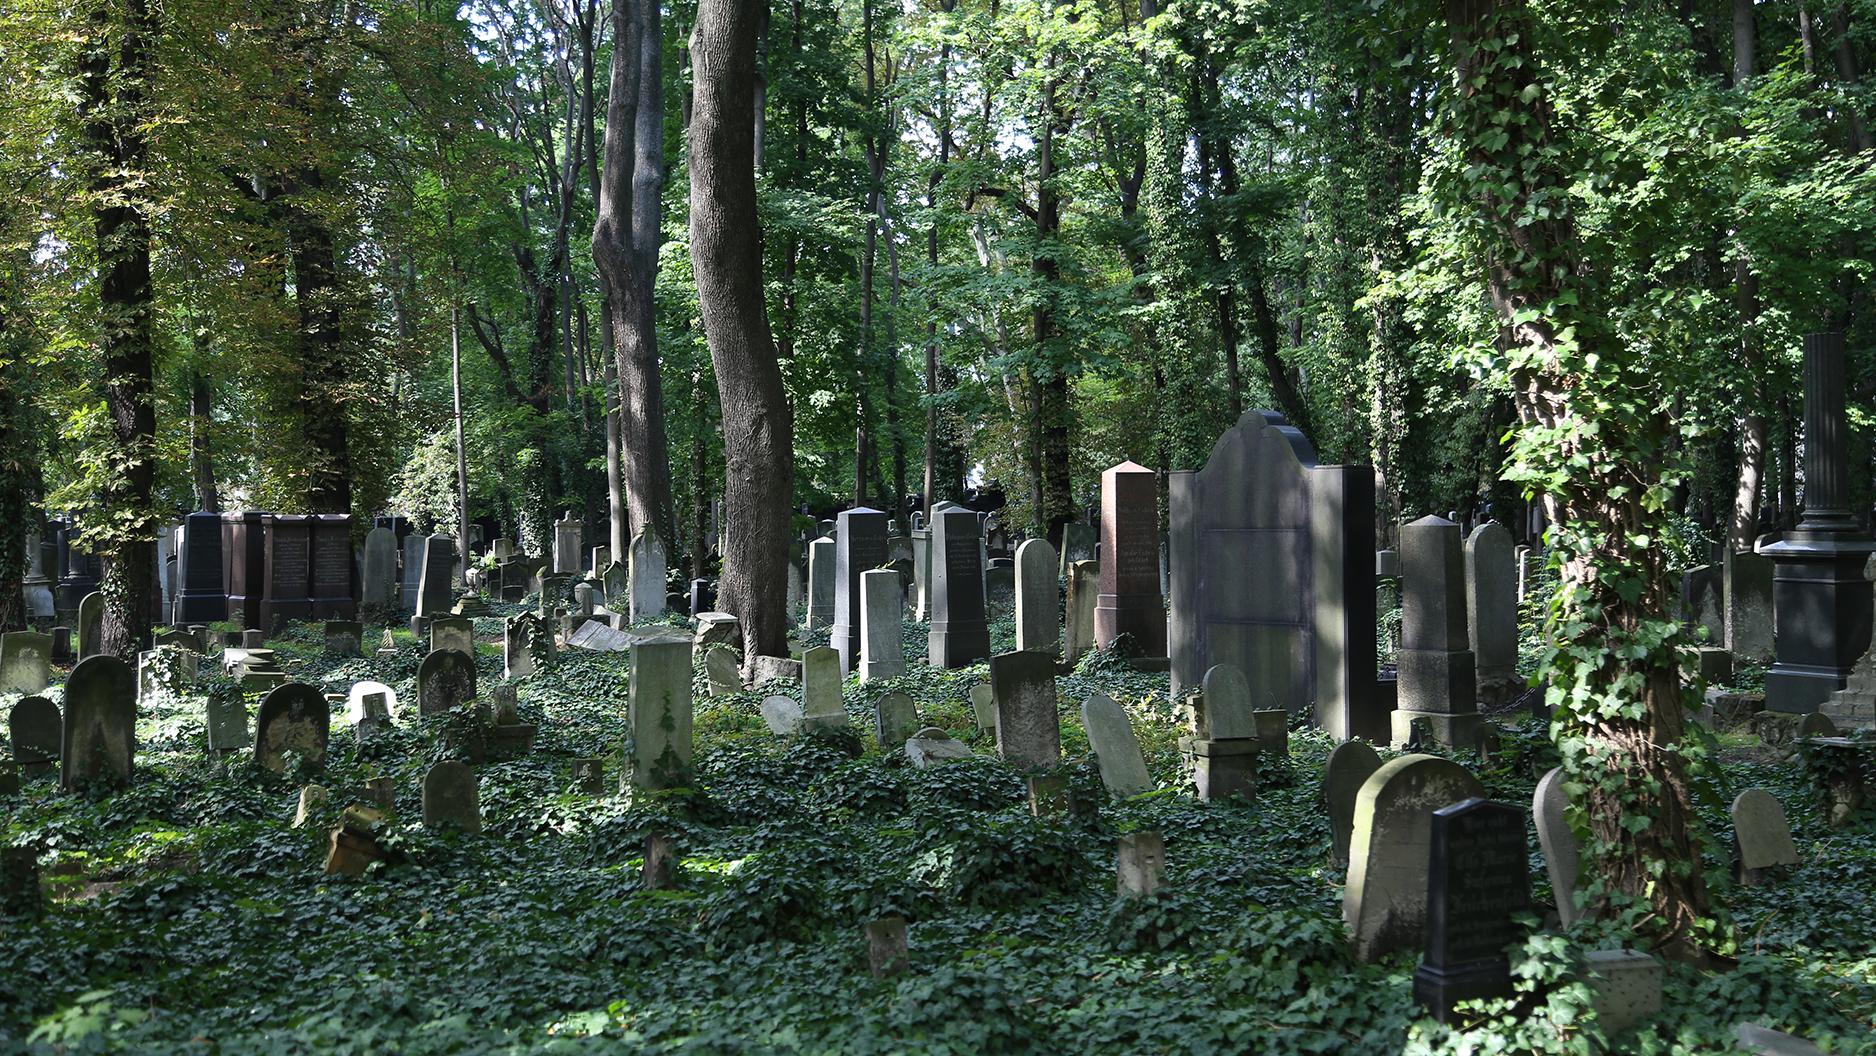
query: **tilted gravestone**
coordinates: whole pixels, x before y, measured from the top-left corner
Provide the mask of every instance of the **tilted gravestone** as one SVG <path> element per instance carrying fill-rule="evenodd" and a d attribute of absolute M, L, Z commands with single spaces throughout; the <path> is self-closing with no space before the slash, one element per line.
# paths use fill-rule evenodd
<path fill-rule="evenodd" d="M 52 649 L 52 636 L 32 631 L 14 631 L 0 635 L 0 693 L 15 693 L 36 694 L 45 690 L 49 681 Z"/>
<path fill-rule="evenodd" d="M 1484 795 L 1481 783 L 1456 763 L 1428 755 L 1407 755 L 1384 763 L 1363 785 L 1357 797 L 1349 855 L 1350 867 L 1344 890 L 1343 915 L 1359 962 L 1372 964 L 1393 951 L 1415 947 L 1423 937 L 1427 910 L 1429 852 L 1433 811 Z"/>
<path fill-rule="evenodd" d="M 97 783 L 129 784 L 132 780 L 135 745 L 135 677 L 131 667 L 111 655 L 99 655 L 82 660 L 67 678 L 61 744 L 62 786 L 73 790 Z"/>
<path fill-rule="evenodd" d="M 431 535 L 423 540 L 421 564 L 414 601 L 415 614 L 418 618 L 426 620 L 447 616 L 451 607 L 453 571 L 456 557 L 454 541 L 444 535 Z"/>
<path fill-rule="evenodd" d="M 862 621 L 859 671 L 862 682 L 899 677 L 906 673 L 903 627 L 903 591 L 898 572 L 886 570 L 872 570 L 861 574 Z"/>
<path fill-rule="evenodd" d="M 428 828 L 454 827 L 468 834 L 480 834 L 483 827 L 479 803 L 479 784 L 474 769 L 460 761 L 446 760 L 433 765 L 424 777 L 421 796 L 424 826 Z"/>
<path fill-rule="evenodd" d="M 1477 706 L 1477 675 L 1466 624 L 1467 609 L 1462 544 L 1457 523 L 1429 515 L 1399 528 L 1404 582 L 1400 648 L 1397 655 L 1399 707 L 1391 716 L 1392 743 L 1400 747 L 1412 742 L 1418 724 L 1442 744 L 1457 747 L 1477 747 L 1485 731 Z"/>
<path fill-rule="evenodd" d="M 931 573 L 929 583 L 931 618 L 928 639 L 928 664 L 955 669 L 990 657 L 984 586 L 984 561 L 977 514 L 954 504 L 942 503 L 933 508 L 930 548 Z"/>
<path fill-rule="evenodd" d="M 1507 947 L 1522 938 L 1525 930 L 1513 918 L 1529 908 L 1525 812 L 1513 806 L 1476 797 L 1432 812 L 1424 960 L 1414 974 L 1414 996 L 1442 1023 L 1453 1021 L 1453 1006 L 1457 1001 L 1510 996 L 1513 991 Z"/>
<path fill-rule="evenodd" d="M 1513 542 L 1509 532 L 1497 522 L 1488 522 L 1475 529 L 1464 543 L 1467 624 L 1471 650 L 1474 654 L 1477 682 L 1480 687 L 1506 687 L 1516 681 L 1517 671 L 1518 625 L 1516 572 Z"/>
<path fill-rule="evenodd" d="M 254 754 L 256 764 L 269 771 L 282 772 L 287 768 L 289 755 L 297 755 L 303 773 L 323 769 L 329 740 L 330 710 L 323 695 L 317 688 L 301 683 L 286 683 L 273 689 L 263 698 L 257 715 Z"/>
<path fill-rule="evenodd" d="M 1741 880 L 1748 883 L 1757 883 L 1763 879 L 1764 870 L 1777 866 L 1796 864 L 1800 860 L 1782 806 L 1775 796 L 1761 789 L 1748 789 L 1737 796 L 1730 809 Z"/>
<path fill-rule="evenodd" d="M 245 692 L 212 692 L 208 698 L 205 710 L 205 736 L 208 750 L 217 753 L 229 753 L 248 748 L 253 743 L 249 728 Z"/>
<path fill-rule="evenodd" d="M 631 735 L 628 777 L 633 788 L 656 790 L 687 786 L 692 779 L 692 643 L 690 637 L 671 634 L 635 638 L 630 647 L 631 665 L 628 683 L 628 724 Z"/>
<path fill-rule="evenodd" d="M 396 692 L 391 686 L 377 681 L 365 680 L 354 683 L 349 689 L 346 714 L 349 722 L 356 726 L 366 715 L 365 698 L 372 695 L 381 696 L 383 703 L 383 715 L 386 722 L 396 717 L 398 710 L 398 698 Z"/>
<path fill-rule="evenodd" d="M 942 729 L 935 727 L 926 727 L 906 741 L 905 748 L 906 756 L 912 766 L 919 769 L 928 768 L 947 761 L 970 758 L 973 753 L 968 746 L 950 737 Z"/>
<path fill-rule="evenodd" d="M 80 661 L 100 653 L 103 630 L 104 598 L 102 594 L 95 591 L 84 596 L 78 605 L 77 634 L 77 655 Z"/>
<path fill-rule="evenodd" d="M 883 749 L 900 744 L 917 733 L 922 727 L 915 703 L 907 693 L 895 691 L 880 697 L 875 706 L 875 731 L 878 742 Z"/>
<path fill-rule="evenodd" d="M 808 549 L 809 579 L 808 603 L 805 626 L 810 629 L 832 626 L 835 600 L 836 544 L 832 537 L 824 537 L 810 542 Z"/>
<path fill-rule="evenodd" d="M 1567 928 L 1583 914 L 1577 903 L 1577 881 L 1580 863 L 1580 845 L 1567 820 L 1568 796 L 1564 787 L 1565 776 L 1561 768 L 1552 768 L 1539 779 L 1533 794 L 1534 821 L 1561 924 Z"/>
<path fill-rule="evenodd" d="M 432 715 L 456 709 L 477 696 L 477 672 L 473 661 L 468 655 L 453 649 L 431 651 L 420 664 L 416 678 L 420 715 Z"/>
<path fill-rule="evenodd" d="M 729 646 L 718 644 L 704 647 L 704 665 L 708 689 L 712 696 L 730 695 L 744 690 L 737 654 Z"/>
<path fill-rule="evenodd" d="M 1095 642 L 1103 648 L 1112 647 L 1119 635 L 1128 635 L 1138 656 L 1167 657 L 1167 625 L 1160 584 L 1160 541 L 1157 473 L 1128 460 L 1103 472 L 1101 495 L 1099 591 L 1095 611 Z"/>
<path fill-rule="evenodd" d="M 8 718 L 8 737 L 14 760 L 25 777 L 34 778 L 50 774 L 57 768 L 62 750 L 62 718 L 58 706 L 44 696 L 26 696 L 13 705 Z"/>
<path fill-rule="evenodd" d="M 1124 797 L 1151 790 L 1153 784 L 1143 753 L 1125 710 L 1107 694 L 1095 691 L 1081 705 L 1082 720 L 1091 747 L 1094 751 L 1103 785 L 1113 794 Z"/>
<path fill-rule="evenodd" d="M 1061 630 L 1057 560 L 1054 550 L 1045 539 L 1029 539 L 1018 545 L 1015 556 L 1015 593 L 1016 639 L 1018 651 L 1058 652 L 1060 646 Z"/>
<path fill-rule="evenodd" d="M 831 644 L 838 652 L 842 676 L 855 672 L 861 660 L 862 615 L 863 611 L 862 578 L 864 573 L 877 569 L 888 561 L 887 518 L 883 512 L 863 507 L 840 512 L 837 517 L 834 610 Z"/>
<path fill-rule="evenodd" d="M 1326 762 L 1322 782 L 1322 801 L 1329 818 L 1332 838 L 1332 862 L 1338 866 L 1347 866 L 1356 802 L 1361 788 L 1382 763 L 1378 755 L 1365 741 L 1352 740 L 1342 743 L 1332 750 Z"/>
<path fill-rule="evenodd" d="M 1311 443 L 1278 413 L 1250 410 L 1216 443 L 1204 470 L 1172 473 L 1169 480 L 1172 685 L 1175 695 L 1186 693 L 1214 665 L 1228 662 L 1254 676 L 1257 698 L 1295 713 L 1313 706 L 1316 722 L 1339 741 L 1358 736 L 1377 741 L 1388 734 L 1388 712 L 1377 688 L 1374 562 L 1374 473 L 1365 466 L 1319 466 Z"/>
<path fill-rule="evenodd" d="M 777 694 L 765 697 L 759 707 L 759 712 L 772 733 L 781 736 L 787 736 L 798 733 L 803 724 L 805 714 L 801 704 L 789 697 Z"/>
<path fill-rule="evenodd" d="M 1060 726 L 1053 656 L 1044 653 L 1016 651 L 993 656 L 990 663 L 991 684 L 996 704 L 996 734 L 1001 758 L 1020 767 L 1052 767 L 1061 761 Z"/>

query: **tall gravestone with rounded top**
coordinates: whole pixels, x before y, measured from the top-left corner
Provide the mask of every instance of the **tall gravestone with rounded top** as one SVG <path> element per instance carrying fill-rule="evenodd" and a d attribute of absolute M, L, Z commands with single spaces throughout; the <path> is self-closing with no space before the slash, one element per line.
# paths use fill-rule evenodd
<path fill-rule="evenodd" d="M 1464 543 L 1467 627 L 1479 686 L 1497 689 L 1515 683 L 1517 672 L 1518 626 L 1516 563 L 1513 540 L 1502 524 L 1488 521 L 1474 529 Z"/>
<path fill-rule="evenodd" d="M 276 687 L 263 698 L 257 715 L 254 745 L 254 760 L 261 768 L 278 773 L 287 770 L 290 758 L 297 757 L 302 773 L 323 769 L 329 740 L 330 710 L 323 694 L 313 686 L 289 682 Z"/>
<path fill-rule="evenodd" d="M 836 546 L 833 537 L 822 537 L 811 542 L 808 547 L 809 586 L 807 603 L 806 628 L 832 627 L 835 596 Z"/>
<path fill-rule="evenodd" d="M 1580 863 L 1580 844 L 1567 819 L 1568 795 L 1564 786 L 1565 776 L 1562 768 L 1552 768 L 1540 778 L 1533 795 L 1534 821 L 1561 923 L 1567 928 L 1584 914 L 1577 904 L 1577 882 Z"/>
<path fill-rule="evenodd" d="M 839 653 L 842 675 L 853 674 L 861 660 L 863 611 L 862 576 L 866 572 L 878 569 L 888 561 L 887 516 L 882 511 L 861 507 L 840 512 L 837 517 L 834 611 L 831 644 Z"/>
<path fill-rule="evenodd" d="M 1386 762 L 1367 779 L 1357 796 L 1349 854 L 1350 867 L 1344 889 L 1343 914 L 1359 962 L 1374 963 L 1393 951 L 1414 948 L 1422 940 L 1427 917 L 1428 869 L 1434 811 L 1484 794 L 1480 781 L 1454 762 L 1429 755 L 1408 755 Z"/>
<path fill-rule="evenodd" d="M 1331 859 L 1336 866 L 1347 866 L 1357 797 L 1363 785 L 1381 765 L 1379 755 L 1363 740 L 1350 740 L 1342 743 L 1332 750 L 1325 764 L 1321 793 L 1322 803 L 1329 816 L 1332 840 Z"/>
<path fill-rule="evenodd" d="M 135 674 L 127 664 L 113 656 L 98 655 L 80 661 L 66 681 L 61 750 L 62 785 L 70 790 L 101 783 L 127 785 L 132 781 L 135 744 Z"/>
<path fill-rule="evenodd" d="M 102 593 L 94 591 L 86 595 L 80 602 L 78 608 L 77 643 L 77 655 L 80 660 L 99 654 L 103 631 L 104 598 Z"/>
<path fill-rule="evenodd" d="M 989 640 L 984 591 L 984 558 L 977 514 L 953 503 L 941 503 L 933 508 L 930 544 L 931 575 L 930 580 L 931 621 L 928 636 L 928 661 L 932 666 L 956 668 L 989 658 Z"/>
<path fill-rule="evenodd" d="M 420 664 L 416 677 L 420 715 L 432 715 L 456 709 L 477 696 L 477 674 L 474 662 L 468 655 L 453 649 L 432 650 Z"/>
<path fill-rule="evenodd" d="M 1218 440 L 1203 470 L 1170 474 L 1170 640 L 1173 691 L 1182 695 L 1215 664 L 1230 663 L 1255 676 L 1257 698 L 1294 713 L 1313 706 L 1316 722 L 1340 741 L 1359 736 L 1378 741 L 1388 734 L 1388 713 L 1376 679 L 1376 624 L 1373 543 L 1375 530 L 1373 469 L 1365 466 L 1319 466 L 1312 444 L 1278 413 L 1252 410 Z"/>
<path fill-rule="evenodd" d="M 1095 611 L 1095 642 L 1108 649 L 1120 635 L 1129 635 L 1138 654 L 1149 658 L 1167 656 L 1167 623 L 1161 596 L 1157 473 L 1128 460 L 1102 473 L 1099 585 Z"/>
<path fill-rule="evenodd" d="M 1040 651 L 1054 653 L 1060 648 L 1061 629 L 1057 561 L 1054 549 L 1045 539 L 1030 539 L 1021 543 L 1015 551 L 1015 608 L 1018 650 Z"/>

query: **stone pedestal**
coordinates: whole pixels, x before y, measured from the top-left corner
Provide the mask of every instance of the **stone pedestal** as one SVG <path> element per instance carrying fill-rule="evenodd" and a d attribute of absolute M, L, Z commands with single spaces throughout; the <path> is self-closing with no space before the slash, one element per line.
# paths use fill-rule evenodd
<path fill-rule="evenodd" d="M 1862 572 L 1876 542 L 1859 528 L 1849 506 L 1849 487 L 1843 334 L 1835 333 L 1805 336 L 1805 507 L 1799 527 L 1760 551 L 1774 560 L 1775 662 L 1764 679 L 1768 709 L 1790 713 L 1812 713 L 1844 686 L 1856 663 L 1872 642 L 1872 594 Z"/>
<path fill-rule="evenodd" d="M 1401 647 L 1397 656 L 1398 706 L 1391 716 L 1392 742 L 1397 745 L 1412 743 L 1415 722 L 1437 741 L 1454 746 L 1476 746 L 1482 724 L 1477 709 L 1477 680 L 1475 658 L 1470 648 L 1461 532 L 1457 523 L 1431 515 L 1400 528 L 1404 588 Z"/>

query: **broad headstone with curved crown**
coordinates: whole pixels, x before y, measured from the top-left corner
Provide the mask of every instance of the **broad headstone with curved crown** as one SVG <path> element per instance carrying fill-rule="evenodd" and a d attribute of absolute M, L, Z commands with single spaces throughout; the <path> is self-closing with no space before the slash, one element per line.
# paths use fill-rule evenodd
<path fill-rule="evenodd" d="M 432 650 L 420 664 L 416 678 L 420 714 L 429 715 L 454 710 L 477 696 L 477 674 L 474 662 L 468 655 L 453 649 Z"/>
<path fill-rule="evenodd" d="M 1116 796 L 1132 796 L 1151 789 L 1153 784 L 1141 747 L 1124 708 L 1104 692 L 1095 691 L 1082 703 L 1081 712 L 1084 728 L 1096 759 L 1103 785 Z"/>
<path fill-rule="evenodd" d="M 1433 811 L 1485 794 L 1479 780 L 1454 762 L 1429 755 L 1408 755 L 1386 762 L 1367 779 L 1357 796 L 1349 855 L 1350 867 L 1344 890 L 1343 915 L 1359 962 L 1372 963 L 1397 950 L 1417 948 L 1422 943 L 1427 916 L 1429 865 Z"/>
<path fill-rule="evenodd" d="M 297 756 L 303 773 L 323 769 L 329 740 L 330 712 L 324 695 L 313 686 L 289 682 L 276 687 L 263 698 L 257 715 L 254 754 L 256 764 L 269 771 L 284 772 L 290 756 Z"/>
<path fill-rule="evenodd" d="M 27 778 L 43 776 L 57 769 L 62 749 L 62 717 L 59 707 L 46 697 L 33 695 L 22 698 L 12 706 L 8 718 L 8 737 L 14 761 Z"/>
<path fill-rule="evenodd" d="M 62 784 L 72 790 L 96 783 L 127 785 L 132 781 L 135 749 L 136 689 L 134 672 L 127 664 L 110 655 L 98 655 L 80 661 L 66 681 L 61 748 Z"/>
<path fill-rule="evenodd" d="M 41 692 L 48 686 L 52 648 L 52 636 L 32 631 L 13 631 L 0 634 L 0 693 L 10 692 L 32 694 Z"/>

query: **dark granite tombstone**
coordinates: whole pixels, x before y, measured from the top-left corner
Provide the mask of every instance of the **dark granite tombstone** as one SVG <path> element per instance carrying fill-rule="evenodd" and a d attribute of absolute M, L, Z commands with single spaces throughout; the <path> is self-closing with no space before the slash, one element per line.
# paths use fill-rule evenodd
<path fill-rule="evenodd" d="M 352 520 L 350 514 L 325 514 L 309 518 L 311 537 L 311 575 L 309 589 L 311 618 L 344 621 L 355 620 L 357 612 L 355 565 L 351 536 Z"/>
<path fill-rule="evenodd" d="M 470 657 L 454 649 L 444 649 L 430 652 L 421 663 L 416 677 L 420 714 L 427 715 L 453 710 L 477 696 L 477 675 L 474 662 Z"/>
<path fill-rule="evenodd" d="M 276 772 L 285 771 L 289 752 L 298 755 L 302 773 L 323 769 L 329 740 L 330 710 L 325 697 L 317 688 L 301 683 L 285 683 L 274 688 L 263 698 L 257 716 L 254 749 L 255 762 L 263 768 Z"/>
<path fill-rule="evenodd" d="M 246 628 L 261 628 L 261 602 L 265 592 L 266 546 L 265 514 L 258 511 L 244 511 L 222 515 L 224 578 L 227 595 L 227 619 Z"/>
<path fill-rule="evenodd" d="M 1462 538 L 1457 523 L 1430 515 L 1400 527 L 1403 600 L 1400 649 L 1397 656 L 1399 709 L 1391 715 L 1393 744 L 1406 745 L 1415 723 L 1424 722 L 1440 743 L 1455 747 L 1475 747 L 1484 728 L 1477 708 L 1476 658 L 1470 649 Z"/>
<path fill-rule="evenodd" d="M 1476 797 L 1433 811 L 1430 843 L 1425 959 L 1414 974 L 1414 995 L 1441 1023 L 1452 1021 L 1455 1001 L 1509 996 L 1513 993 L 1507 947 L 1523 938 L 1523 929 L 1513 917 L 1529 908 L 1525 813 L 1516 807 Z"/>
<path fill-rule="evenodd" d="M 1313 706 L 1317 723 L 1337 739 L 1387 737 L 1388 711 L 1376 693 L 1374 545 L 1374 472 L 1366 466 L 1319 466 L 1311 443 L 1278 413 L 1250 410 L 1220 438 L 1203 470 L 1173 473 L 1170 478 L 1170 625 L 1172 685 L 1175 696 L 1195 687 L 1212 666 L 1229 662 L 1251 675 L 1257 701 L 1294 712 Z"/>
<path fill-rule="evenodd" d="M 933 508 L 929 549 L 930 571 L 928 587 L 931 620 L 928 641 L 928 662 L 934 666 L 956 668 L 990 657 L 984 593 L 983 555 L 977 514 L 954 504 L 944 503 Z"/>
<path fill-rule="evenodd" d="M 455 546 L 451 538 L 439 534 L 430 536 L 424 541 L 422 563 L 415 600 L 415 610 L 418 617 L 427 619 L 446 615 L 450 609 L 452 594 L 452 577 L 455 559 Z"/>
<path fill-rule="evenodd" d="M 182 624 L 216 622 L 228 618 L 228 602 L 224 577 L 223 540 L 223 523 L 220 514 L 198 512 L 189 514 L 183 519 L 181 544 L 178 550 L 177 580 L 180 585 L 176 620 Z"/>
<path fill-rule="evenodd" d="M 80 661 L 66 681 L 61 743 L 62 784 L 69 789 L 78 789 L 96 783 L 127 785 L 132 781 L 135 746 L 136 696 L 135 675 L 129 665 L 111 655 L 98 655 Z"/>
<path fill-rule="evenodd" d="M 260 607 L 260 627 L 271 632 L 287 621 L 309 619 L 312 614 L 312 603 L 308 593 L 311 576 L 311 518 L 303 515 L 269 515 L 265 522 L 264 589 Z"/>
<path fill-rule="evenodd" d="M 690 616 L 695 617 L 713 610 L 715 603 L 714 593 L 708 581 L 703 579 L 692 579 L 689 585 L 689 604 Z"/>
<path fill-rule="evenodd" d="M 1102 473 L 1102 514 L 1100 529 L 1099 589 L 1096 600 L 1094 630 L 1096 643 L 1103 648 L 1112 647 L 1118 635 L 1129 635 L 1136 655 L 1157 658 L 1167 656 L 1167 627 L 1160 586 L 1157 474 L 1128 460 Z"/>
<path fill-rule="evenodd" d="M 1872 639 L 1872 593 L 1862 571 L 1876 544 L 1851 512 L 1849 427 L 1845 412 L 1844 334 L 1808 334 L 1804 339 L 1805 486 L 1803 515 L 1797 528 L 1759 551 L 1776 562 L 1773 593 L 1776 661 L 1765 676 L 1766 705 L 1771 710 L 1792 713 L 1812 713 L 1842 687 Z"/>
<path fill-rule="evenodd" d="M 98 589 L 102 576 L 102 562 L 100 556 L 85 551 L 78 541 L 80 532 L 76 523 L 65 521 L 53 521 L 56 527 L 58 576 L 57 607 L 60 613 L 74 612 L 84 597 Z"/>
<path fill-rule="evenodd" d="M 62 718 L 58 706 L 44 696 L 25 696 L 12 706 L 8 720 L 8 736 L 14 760 L 26 778 L 45 776 L 57 768 L 62 749 Z"/>
<path fill-rule="evenodd" d="M 831 643 L 839 653 L 842 676 L 853 673 L 860 661 L 863 614 L 861 587 L 863 573 L 878 568 L 889 560 L 886 515 L 880 511 L 862 507 L 842 512 L 837 516 L 834 615 Z"/>

